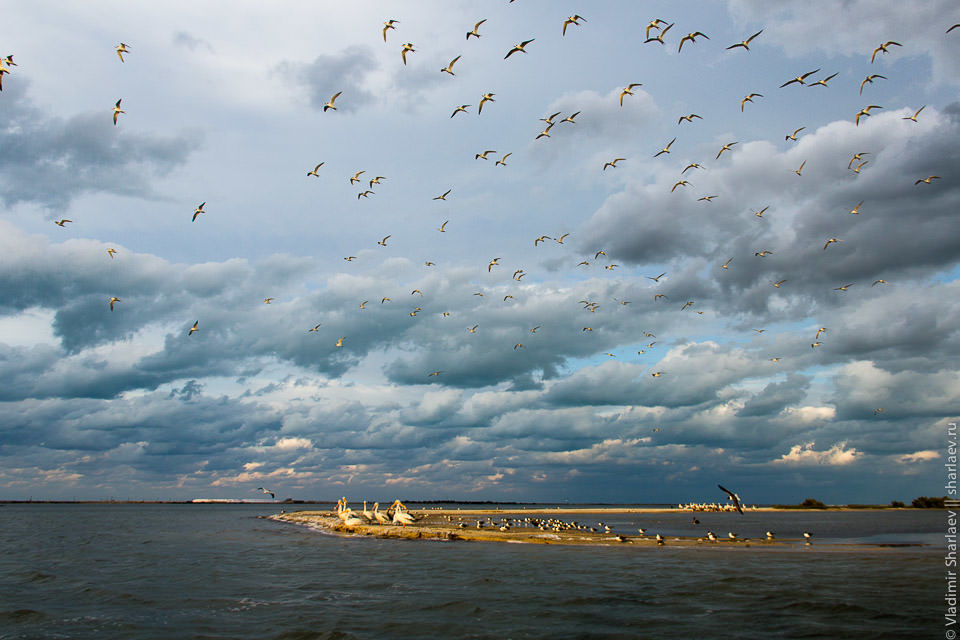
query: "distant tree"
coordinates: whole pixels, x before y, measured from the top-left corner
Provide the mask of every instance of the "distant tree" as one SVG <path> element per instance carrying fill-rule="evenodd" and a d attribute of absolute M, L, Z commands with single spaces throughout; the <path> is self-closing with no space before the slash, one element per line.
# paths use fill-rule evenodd
<path fill-rule="evenodd" d="M 801 508 L 814 509 L 825 509 L 828 507 L 824 503 L 818 500 L 810 498 L 806 498 L 800 505 Z"/>
<path fill-rule="evenodd" d="M 890 502 L 890 507 L 895 508 L 903 508 L 906 506 L 904 502 L 894 500 Z"/>
<path fill-rule="evenodd" d="M 940 497 L 934 497 L 920 496 L 912 501 L 911 506 L 915 508 L 928 508 L 943 509 L 945 505 L 946 496 Z"/>

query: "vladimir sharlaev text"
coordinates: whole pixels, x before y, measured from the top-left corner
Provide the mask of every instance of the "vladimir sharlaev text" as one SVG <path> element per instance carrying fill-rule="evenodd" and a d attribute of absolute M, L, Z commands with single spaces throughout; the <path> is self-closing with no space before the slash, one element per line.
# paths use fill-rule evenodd
<path fill-rule="evenodd" d="M 947 453 L 944 465 L 946 470 L 946 481 L 944 487 L 946 491 L 946 497 L 945 504 L 947 516 L 945 565 L 946 571 L 945 577 L 946 585 L 944 600 L 946 605 L 945 620 L 946 631 L 945 636 L 948 640 L 955 640 L 957 633 L 957 568 L 958 564 L 957 553 L 958 545 L 957 541 L 958 523 L 957 511 L 960 511 L 960 502 L 958 502 L 957 477 L 958 440 L 957 435 L 957 422 L 952 422 L 947 424 Z"/>

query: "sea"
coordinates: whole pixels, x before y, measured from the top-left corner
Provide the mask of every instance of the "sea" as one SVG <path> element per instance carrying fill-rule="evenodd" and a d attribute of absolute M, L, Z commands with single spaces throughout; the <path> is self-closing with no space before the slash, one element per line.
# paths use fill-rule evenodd
<path fill-rule="evenodd" d="M 945 510 L 886 510 L 717 513 L 688 514 L 575 514 L 563 519 L 610 526 L 613 533 L 635 534 L 638 527 L 668 536 L 665 547 L 574 546 L 344 537 L 259 517 L 297 508 L 290 505 L 255 504 L 0 504 L 0 639 L 217 639 L 296 640 L 421 638 L 551 638 L 950 638 L 946 625 Z M 707 530 L 760 539 L 768 529 L 784 540 L 813 532 L 813 544 L 670 547 L 669 535 L 704 535 Z"/>

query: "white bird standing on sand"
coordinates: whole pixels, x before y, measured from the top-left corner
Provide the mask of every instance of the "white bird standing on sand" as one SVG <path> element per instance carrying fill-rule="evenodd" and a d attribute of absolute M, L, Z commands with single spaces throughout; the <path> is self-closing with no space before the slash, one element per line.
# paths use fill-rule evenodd
<path fill-rule="evenodd" d="M 402 503 L 397 499 L 392 506 L 394 509 L 393 519 L 392 520 L 393 524 L 400 524 L 404 527 L 408 524 L 413 524 L 415 521 L 414 517 L 402 509 Z"/>
<path fill-rule="evenodd" d="M 385 513 L 379 512 L 379 502 L 375 502 L 373 510 L 373 515 L 375 519 L 379 524 L 384 525 L 388 524 L 389 520 Z"/>

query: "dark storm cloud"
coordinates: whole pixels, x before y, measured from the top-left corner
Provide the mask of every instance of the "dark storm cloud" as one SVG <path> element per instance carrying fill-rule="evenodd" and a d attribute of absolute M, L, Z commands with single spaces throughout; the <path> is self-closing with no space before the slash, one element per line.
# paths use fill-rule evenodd
<path fill-rule="evenodd" d="M 27 95 L 28 82 L 9 83 L 4 93 L 4 124 L 0 132 L 0 199 L 8 205 L 32 201 L 50 209 L 63 210 L 76 196 L 90 192 L 107 192 L 122 195 L 151 198 L 159 196 L 151 186 L 152 178 L 164 175 L 186 162 L 190 154 L 199 147 L 201 136 L 195 132 L 172 135 L 141 133 L 121 122 L 120 127 L 112 124 L 109 107 L 101 113 L 83 113 L 64 119 L 52 116 L 32 105 Z"/>
<path fill-rule="evenodd" d="M 362 107 L 373 103 L 376 97 L 365 88 L 365 81 L 369 75 L 377 71 L 378 67 L 375 55 L 369 47 L 361 45 L 353 45 L 336 54 L 321 54 L 309 63 L 286 61 L 278 67 L 291 81 L 306 90 L 312 107 L 321 111 L 335 93 L 342 91 L 335 104 L 337 110 L 347 113 L 357 111 Z"/>

